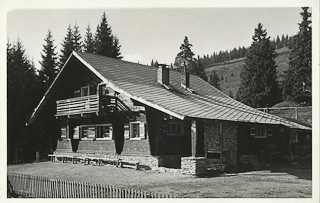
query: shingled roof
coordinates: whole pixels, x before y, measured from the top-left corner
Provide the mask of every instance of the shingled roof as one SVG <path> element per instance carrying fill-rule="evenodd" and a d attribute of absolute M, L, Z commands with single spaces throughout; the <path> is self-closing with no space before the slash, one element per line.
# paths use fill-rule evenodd
<path fill-rule="evenodd" d="M 232 121 L 246 122 L 283 125 L 291 128 L 311 130 L 309 126 L 304 125 L 275 116 L 255 109 L 245 105 L 231 98 L 196 76 L 190 74 L 190 88 L 195 91 L 192 93 L 181 86 L 181 73 L 174 71 L 170 71 L 170 85 L 173 89 L 168 89 L 157 82 L 157 68 L 129 62 L 124 61 L 94 54 L 79 52 L 73 52 L 71 57 L 75 57 L 95 74 L 103 81 L 116 91 L 125 95 L 141 103 L 154 108 L 182 120 L 188 117 L 191 118 L 214 119 Z"/>

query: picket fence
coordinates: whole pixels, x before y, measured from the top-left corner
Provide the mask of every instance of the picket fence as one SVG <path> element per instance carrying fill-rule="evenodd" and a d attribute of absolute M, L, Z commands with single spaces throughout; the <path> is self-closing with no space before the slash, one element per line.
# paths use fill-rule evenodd
<path fill-rule="evenodd" d="M 79 182 L 67 180 L 49 179 L 48 178 L 22 174 L 14 174 L 10 173 L 12 174 L 7 174 L 8 188 L 8 193 L 25 197 L 40 198 L 175 198 L 171 195 L 167 195 L 127 188 L 120 188 L 115 186 L 90 183 Z"/>

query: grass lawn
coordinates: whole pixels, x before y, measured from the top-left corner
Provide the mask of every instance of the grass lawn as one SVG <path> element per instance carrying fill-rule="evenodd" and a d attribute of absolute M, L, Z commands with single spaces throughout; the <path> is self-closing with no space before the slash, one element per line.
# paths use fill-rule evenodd
<path fill-rule="evenodd" d="M 95 166 L 78 164 L 55 162 L 41 162 L 36 163 L 13 165 L 7 165 L 7 173 L 15 173 L 26 174 L 51 178 L 72 180 L 80 182 L 90 182 L 109 185 L 115 185 L 119 187 L 139 189 L 145 191 L 155 192 L 165 194 L 171 194 L 180 197 L 244 197 L 248 198 L 255 197 L 262 197 L 272 198 L 276 197 L 287 198 L 312 198 L 311 164 L 309 162 L 295 165 L 289 164 L 280 164 L 269 167 L 265 170 L 255 171 L 243 173 L 230 174 L 226 174 L 216 177 L 204 178 L 172 173 L 160 173 L 156 171 L 137 171 L 132 169 L 120 168 L 116 168 L 109 166 Z"/>

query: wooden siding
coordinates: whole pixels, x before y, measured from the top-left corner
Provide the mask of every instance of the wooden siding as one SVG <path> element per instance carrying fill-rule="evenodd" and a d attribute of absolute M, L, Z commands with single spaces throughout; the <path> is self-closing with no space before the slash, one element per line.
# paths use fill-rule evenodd
<path fill-rule="evenodd" d="M 125 112 L 126 111 L 131 111 L 129 107 L 116 97 L 114 96 L 100 96 L 97 94 L 93 95 L 87 96 L 65 99 L 63 100 L 59 100 L 56 102 L 57 106 L 57 111 L 56 116 L 65 116 L 81 114 L 88 113 L 104 113 L 111 114 L 116 112 L 119 111 Z"/>

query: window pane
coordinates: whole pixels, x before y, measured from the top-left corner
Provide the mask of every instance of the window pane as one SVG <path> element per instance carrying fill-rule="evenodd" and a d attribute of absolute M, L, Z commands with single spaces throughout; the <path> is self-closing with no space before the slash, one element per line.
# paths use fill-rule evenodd
<path fill-rule="evenodd" d="M 87 128 L 87 133 L 89 138 L 94 138 L 95 136 L 95 127 L 93 126 L 91 126 Z"/>

